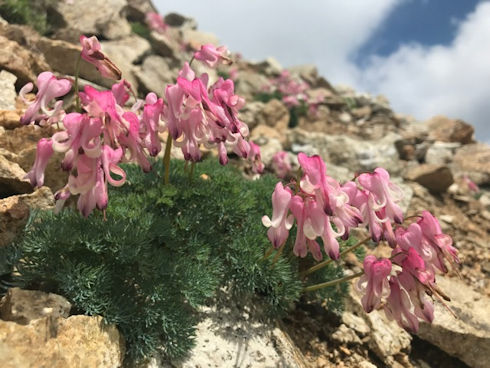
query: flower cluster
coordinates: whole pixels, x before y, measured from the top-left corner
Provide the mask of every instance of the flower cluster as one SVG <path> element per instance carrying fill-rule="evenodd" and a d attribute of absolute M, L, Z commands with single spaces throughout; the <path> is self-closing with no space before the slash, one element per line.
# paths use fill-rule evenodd
<path fill-rule="evenodd" d="M 373 172 L 360 174 L 355 180 L 341 185 L 326 174 L 325 164 L 318 155 L 310 157 L 300 152 L 298 159 L 303 175 L 298 183 L 293 180 L 290 184 L 295 190 L 278 182 L 272 195 L 273 213 L 271 220 L 267 215 L 262 218 L 263 225 L 268 227 L 268 237 L 274 247 L 278 248 L 284 245 L 289 235 L 289 231 L 296 220 L 297 234 L 293 250 L 295 255 L 305 257 L 309 250 L 315 260 L 322 260 L 322 253 L 317 238 L 321 238 L 326 253 L 333 259 L 337 259 L 339 255 L 338 237 L 348 238 L 350 229 L 361 225 L 367 227 L 374 242 L 386 241 L 393 249 L 390 259 L 379 259 L 369 254 L 363 261 L 364 273 L 358 283 L 358 288 L 363 292 L 362 305 L 367 313 L 383 306 L 388 317 L 396 320 L 400 326 L 411 331 L 417 331 L 420 319 L 430 322 L 433 320 L 433 306 L 428 296 L 446 297 L 435 285 L 435 271 L 448 272 L 445 262 L 458 263 L 457 251 L 452 245 L 452 239 L 442 231 L 437 219 L 428 211 L 423 211 L 417 221 L 407 226 L 402 226 L 404 220 L 402 211 L 398 204 L 402 198 L 401 191 L 390 180 L 388 172 L 380 167 Z"/>
<path fill-rule="evenodd" d="M 250 159 L 256 171 L 263 171 L 259 146 L 245 140 L 249 128 L 238 119 L 237 112 L 245 104 L 242 98 L 234 94 L 233 81 L 220 79 L 208 89 L 208 78 L 205 73 L 198 78 L 187 63 L 179 74 L 176 84 L 167 86 L 166 92 L 167 104 L 154 93 L 149 93 L 144 101 L 138 100 L 131 109 L 124 108 L 130 98 L 131 86 L 125 79 L 113 85 L 110 90 L 100 91 L 88 85 L 77 97 L 81 102 L 81 111 L 65 113 L 62 100 L 51 102 L 67 94 L 71 88 L 71 82 L 66 79 L 58 79 L 50 72 L 41 73 L 38 78 L 38 92 L 21 119 L 23 124 L 62 124 L 64 129 L 55 133 L 50 139 L 43 138 L 38 143 L 35 164 L 27 175 L 33 186 L 43 186 L 44 174 L 48 161 L 54 152 L 65 153 L 60 167 L 70 173 L 67 185 L 54 194 L 60 208 L 69 196 L 79 194 L 78 209 L 86 217 L 95 209 L 104 210 L 108 205 L 107 184 L 120 187 L 125 182 L 126 174 L 118 165 L 123 162 L 135 162 L 146 172 L 151 170 L 149 156 L 157 156 L 162 148 L 158 133 L 168 130 L 170 136 L 181 149 L 186 160 L 195 162 L 201 159 L 200 145 L 218 146 L 220 163 L 227 164 L 227 144 L 240 156 Z M 121 78 L 119 70 L 100 50 L 100 44 L 96 38 L 82 36 L 80 40 L 82 47 L 81 57 L 95 66 L 103 76 L 114 79 Z M 224 47 L 213 50 L 207 47 L 195 54 L 195 59 L 210 63 L 210 56 L 224 53 Z M 33 89 L 32 83 L 20 90 L 23 97 Z"/>

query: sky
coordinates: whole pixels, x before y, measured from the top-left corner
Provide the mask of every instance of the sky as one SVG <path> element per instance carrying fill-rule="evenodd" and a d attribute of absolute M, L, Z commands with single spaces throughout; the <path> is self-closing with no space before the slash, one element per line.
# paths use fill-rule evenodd
<path fill-rule="evenodd" d="M 410 114 L 422 121 L 439 114 L 462 119 L 476 127 L 476 139 L 490 143 L 490 0 L 300 0 L 234 0 L 153 0 L 162 15 L 174 11 L 196 19 L 201 31 L 214 33 L 230 50 L 240 52 L 245 58 L 258 61 L 273 56 L 285 67 L 302 64 L 315 64 L 322 75 L 334 84 L 347 84 L 359 91 L 385 95 L 396 112 Z"/>

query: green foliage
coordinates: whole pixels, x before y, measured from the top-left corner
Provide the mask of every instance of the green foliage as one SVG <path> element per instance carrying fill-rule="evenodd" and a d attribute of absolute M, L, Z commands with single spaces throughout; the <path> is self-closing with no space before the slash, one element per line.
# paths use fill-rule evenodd
<path fill-rule="evenodd" d="M 133 33 L 139 36 L 148 40 L 150 39 L 150 34 L 151 32 L 149 28 L 144 24 L 140 22 L 130 22 L 131 29 Z"/>
<path fill-rule="evenodd" d="M 48 20 L 47 7 L 55 1 L 53 0 L 41 0 L 37 1 L 27 0 L 0 0 L 0 16 L 10 23 L 23 24 L 29 25 L 43 35 L 48 33 L 50 29 Z"/>
<path fill-rule="evenodd" d="M 261 295 L 273 316 L 287 310 L 299 297 L 302 287 L 297 275 L 297 263 L 283 256 L 274 263 L 273 257 L 263 258 L 264 253 L 270 246 L 261 219 L 262 215 L 271 213 L 271 195 L 276 179 L 268 176 L 256 181 L 245 180 L 238 171 L 207 161 L 196 165 L 194 180 L 190 183 L 182 162 L 174 161 L 171 166 L 171 185 L 164 186 L 158 174 L 162 172 L 161 164 L 157 163 L 151 173 L 144 175 L 138 167 L 129 165 L 125 167 L 129 180 L 123 187 L 110 189 L 110 201 L 105 220 L 99 212 L 84 219 L 75 211 L 67 210 L 57 215 L 47 212 L 34 214 L 27 226 L 23 237 L 14 247 L 18 262 L 16 266 L 25 287 L 42 289 L 59 293 L 70 300 L 78 313 L 99 314 L 108 322 L 117 324 L 126 339 L 129 354 L 133 359 L 147 356 L 163 345 L 165 355 L 175 358 L 184 356 L 192 346 L 195 326 L 198 318 L 197 308 L 212 298 L 220 287 L 227 287 L 233 295 Z M 210 177 L 206 181 L 199 176 L 204 173 Z"/>
<path fill-rule="evenodd" d="M 217 75 L 225 80 L 230 79 L 230 75 L 227 71 L 223 70 L 217 70 Z"/>
<path fill-rule="evenodd" d="M 266 103 L 273 99 L 282 100 L 283 95 L 282 95 L 280 91 L 276 90 L 272 92 L 260 92 L 254 95 L 254 100 L 257 101 L 261 102 Z"/>
<path fill-rule="evenodd" d="M 291 129 L 297 126 L 299 122 L 299 117 L 306 116 L 308 110 L 308 106 L 304 100 L 300 100 L 300 104 L 298 106 L 294 106 L 290 108 L 290 119 L 288 125 Z"/>

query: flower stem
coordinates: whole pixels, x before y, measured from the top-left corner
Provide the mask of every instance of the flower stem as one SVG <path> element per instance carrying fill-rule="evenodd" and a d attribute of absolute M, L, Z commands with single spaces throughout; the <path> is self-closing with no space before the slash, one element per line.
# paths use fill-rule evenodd
<path fill-rule="evenodd" d="M 272 269 L 275 265 L 282 253 L 285 247 L 285 244 L 283 244 L 276 253 L 273 258 L 272 263 L 270 268 Z"/>
<path fill-rule="evenodd" d="M 272 245 L 265 253 L 263 257 L 262 256 L 261 261 L 263 261 L 267 259 L 272 253 L 275 249 Z"/>
<path fill-rule="evenodd" d="M 167 138 L 166 146 L 163 161 L 165 169 L 164 178 L 164 183 L 165 185 L 169 183 L 169 177 L 170 161 L 172 142 L 172 138 L 170 134 L 169 134 Z"/>
<path fill-rule="evenodd" d="M 80 97 L 79 96 L 79 76 L 81 60 L 81 53 L 80 53 L 77 59 L 75 67 L 75 77 L 74 88 L 75 92 L 76 110 L 81 113 Z"/>
<path fill-rule="evenodd" d="M 189 68 L 191 66 L 195 58 L 194 57 L 193 55 L 189 62 Z"/>
<path fill-rule="evenodd" d="M 303 290 L 303 292 L 309 292 L 318 290 L 327 287 L 333 286 L 343 282 L 345 282 L 355 278 L 358 277 L 362 276 L 364 273 L 364 271 L 361 271 L 361 272 L 351 275 L 346 276 L 341 278 L 318 284 L 306 287 Z"/>
<path fill-rule="evenodd" d="M 192 182 L 195 166 L 196 163 L 193 161 L 191 164 L 190 170 L 189 173 L 189 181 Z"/>
<path fill-rule="evenodd" d="M 333 262 L 333 259 L 328 259 L 304 271 L 299 275 L 303 277 L 325 267 L 332 262 Z M 359 247 L 371 239 L 370 237 L 366 237 L 366 238 L 350 247 L 346 249 L 340 253 L 339 258 L 352 251 Z"/>

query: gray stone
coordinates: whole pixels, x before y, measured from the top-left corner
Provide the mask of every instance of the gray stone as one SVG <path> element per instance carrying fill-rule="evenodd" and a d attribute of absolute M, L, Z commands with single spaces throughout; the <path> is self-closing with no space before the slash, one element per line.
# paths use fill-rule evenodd
<path fill-rule="evenodd" d="M 435 303 L 435 317 L 432 324 L 421 322 L 418 336 L 436 346 L 450 355 L 458 358 L 473 368 L 488 368 L 490 353 L 490 316 L 488 309 L 490 298 L 480 293 L 476 293 L 464 283 L 456 278 L 438 277 L 437 282 L 440 288 L 446 292 L 451 299 L 449 306 L 456 314 L 456 318 L 440 303 Z"/>
<path fill-rule="evenodd" d="M 456 142 L 449 143 L 436 141 L 429 147 L 426 153 L 425 158 L 425 162 L 431 164 L 445 165 L 451 162 L 455 152 L 461 145 L 460 143 Z"/>
<path fill-rule="evenodd" d="M 140 85 L 140 91 L 145 93 L 154 92 L 158 95 L 162 95 L 164 92 L 167 84 L 171 84 L 175 83 L 178 74 L 178 70 L 171 69 L 170 65 L 173 61 L 156 55 L 151 55 L 144 60 L 141 70 L 136 71 L 135 75 Z"/>
<path fill-rule="evenodd" d="M 12 195 L 23 194 L 32 192 L 32 187 L 29 180 L 25 179 L 26 173 L 17 163 L 11 162 L 4 157 L 0 155 L 0 198 L 4 198 Z"/>
<path fill-rule="evenodd" d="M 128 22 L 123 16 L 124 9 L 127 4 L 127 0 L 77 0 L 72 2 L 66 1 L 58 1 L 54 3 L 55 10 L 60 14 L 71 38 L 74 33 L 89 35 L 102 35 L 108 39 L 122 38 L 131 34 L 131 28 Z"/>
<path fill-rule="evenodd" d="M 337 342 L 343 344 L 361 344 L 361 341 L 354 330 L 348 327 L 344 324 L 341 324 L 337 330 L 331 335 L 332 339 Z"/>
<path fill-rule="evenodd" d="M 262 91 L 265 86 L 269 85 L 269 80 L 265 76 L 249 70 L 240 70 L 239 74 L 239 78 L 236 83 L 235 90 L 236 94 L 244 97 L 248 101 L 253 100 L 253 96 Z"/>
<path fill-rule="evenodd" d="M 179 58 L 181 52 L 180 50 L 179 35 L 177 30 L 170 28 L 164 33 L 160 33 L 155 31 L 151 32 L 150 37 L 150 42 L 152 46 L 154 52 L 158 55 L 164 57 L 172 57 Z"/>
<path fill-rule="evenodd" d="M 192 29 L 197 29 L 198 25 L 195 19 L 188 17 L 186 17 L 180 14 L 172 12 L 166 15 L 165 15 L 164 19 L 165 23 L 171 26 L 176 27 Z"/>
<path fill-rule="evenodd" d="M 357 140 L 344 135 L 328 135 L 323 133 L 311 132 L 296 128 L 288 132 L 288 142 L 296 154 L 298 150 L 304 150 L 308 154 L 319 154 L 326 162 L 345 167 L 354 172 L 363 171 L 371 171 L 378 167 L 382 167 L 389 171 L 391 175 L 396 175 L 401 172 L 402 166 L 393 142 L 400 138 L 397 134 L 391 133 L 387 134 L 383 139 L 373 141 L 367 140 Z"/>
<path fill-rule="evenodd" d="M 15 88 L 15 84 L 17 77 L 10 73 L 5 70 L 0 70 L 0 110 L 15 110 L 16 106 L 15 105 L 17 94 Z"/>

